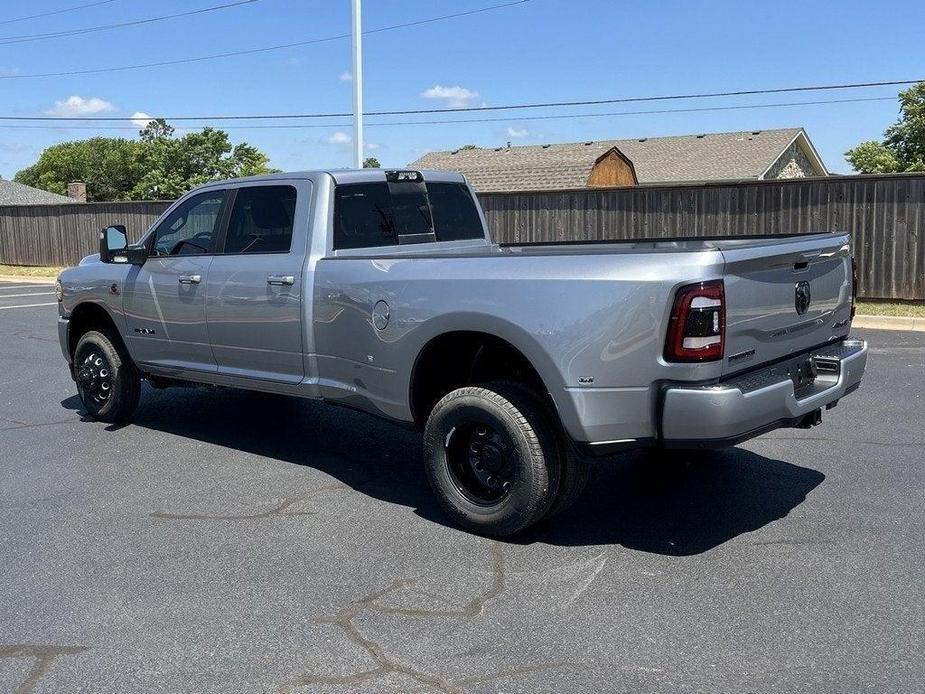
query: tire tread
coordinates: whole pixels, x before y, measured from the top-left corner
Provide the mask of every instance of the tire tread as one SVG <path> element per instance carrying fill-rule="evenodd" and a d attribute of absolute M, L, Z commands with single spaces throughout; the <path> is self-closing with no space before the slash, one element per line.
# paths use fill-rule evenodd
<path fill-rule="evenodd" d="M 97 413 L 88 413 L 95 419 L 110 423 L 122 423 L 128 420 L 137 408 L 141 392 L 141 378 L 125 349 L 119 336 L 110 330 L 104 328 L 86 331 L 78 341 L 74 351 L 75 365 L 76 367 L 76 356 L 87 342 L 93 342 L 103 350 L 113 372 L 113 399 Z"/>

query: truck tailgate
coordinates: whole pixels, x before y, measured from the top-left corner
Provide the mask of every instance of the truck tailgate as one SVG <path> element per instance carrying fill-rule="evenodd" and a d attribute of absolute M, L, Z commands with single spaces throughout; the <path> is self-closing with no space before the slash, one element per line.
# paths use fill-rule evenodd
<path fill-rule="evenodd" d="M 725 260 L 726 334 L 724 375 L 731 374 L 823 344 L 848 333 L 852 298 L 852 271 L 847 234 L 817 234 L 798 238 L 775 239 L 754 243 L 734 243 L 719 246 Z"/>

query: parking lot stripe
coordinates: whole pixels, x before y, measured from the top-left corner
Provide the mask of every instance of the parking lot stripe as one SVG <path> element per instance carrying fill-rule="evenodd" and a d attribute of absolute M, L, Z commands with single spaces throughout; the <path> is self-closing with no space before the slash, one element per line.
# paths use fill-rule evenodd
<path fill-rule="evenodd" d="M 10 294 L 0 294 L 0 299 L 13 298 L 32 296 L 49 295 L 54 293 L 52 290 L 47 292 L 34 292 L 30 293 Z"/>
<path fill-rule="evenodd" d="M 7 285 L 0 283 L 0 290 L 27 289 L 48 288 L 52 288 L 55 286 L 52 284 L 39 284 L 17 285 Z"/>
<path fill-rule="evenodd" d="M 36 307 L 56 305 L 57 302 L 52 302 L 48 303 L 41 303 L 21 305 L 5 306 L 0 306 L 0 310 L 16 309 Z"/>

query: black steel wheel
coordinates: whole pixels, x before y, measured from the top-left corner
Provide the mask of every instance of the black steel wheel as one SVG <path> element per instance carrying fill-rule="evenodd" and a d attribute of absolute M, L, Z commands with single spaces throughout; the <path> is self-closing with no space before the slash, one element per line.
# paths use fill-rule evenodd
<path fill-rule="evenodd" d="M 114 423 L 126 421 L 137 407 L 140 395 L 140 377 L 124 350 L 118 337 L 105 331 L 88 331 L 79 340 L 74 352 L 74 374 L 80 399 L 88 415 L 95 419 Z"/>
<path fill-rule="evenodd" d="M 474 503 L 484 505 L 496 504 L 508 494 L 513 484 L 513 477 L 516 466 L 516 452 L 513 441 L 505 431 L 496 429 L 490 421 L 465 423 L 455 428 L 447 435 L 446 456 L 449 470 L 458 491 Z"/>
<path fill-rule="evenodd" d="M 561 468 L 557 441 L 536 401 L 520 388 L 502 382 L 456 389 L 439 401 L 429 416 L 424 432 L 424 456 L 428 478 L 442 506 L 457 524 L 480 534 L 501 537 L 516 534 L 540 520 L 550 508 L 556 496 Z"/>

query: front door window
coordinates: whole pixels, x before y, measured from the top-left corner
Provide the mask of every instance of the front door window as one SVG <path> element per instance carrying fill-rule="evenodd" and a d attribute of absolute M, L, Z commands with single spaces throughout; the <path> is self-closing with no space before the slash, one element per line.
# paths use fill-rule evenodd
<path fill-rule="evenodd" d="M 211 252 L 214 235 L 219 220 L 226 191 L 219 190 L 195 195 L 175 209 L 157 228 L 154 234 L 152 252 L 154 256 L 203 255 Z"/>

